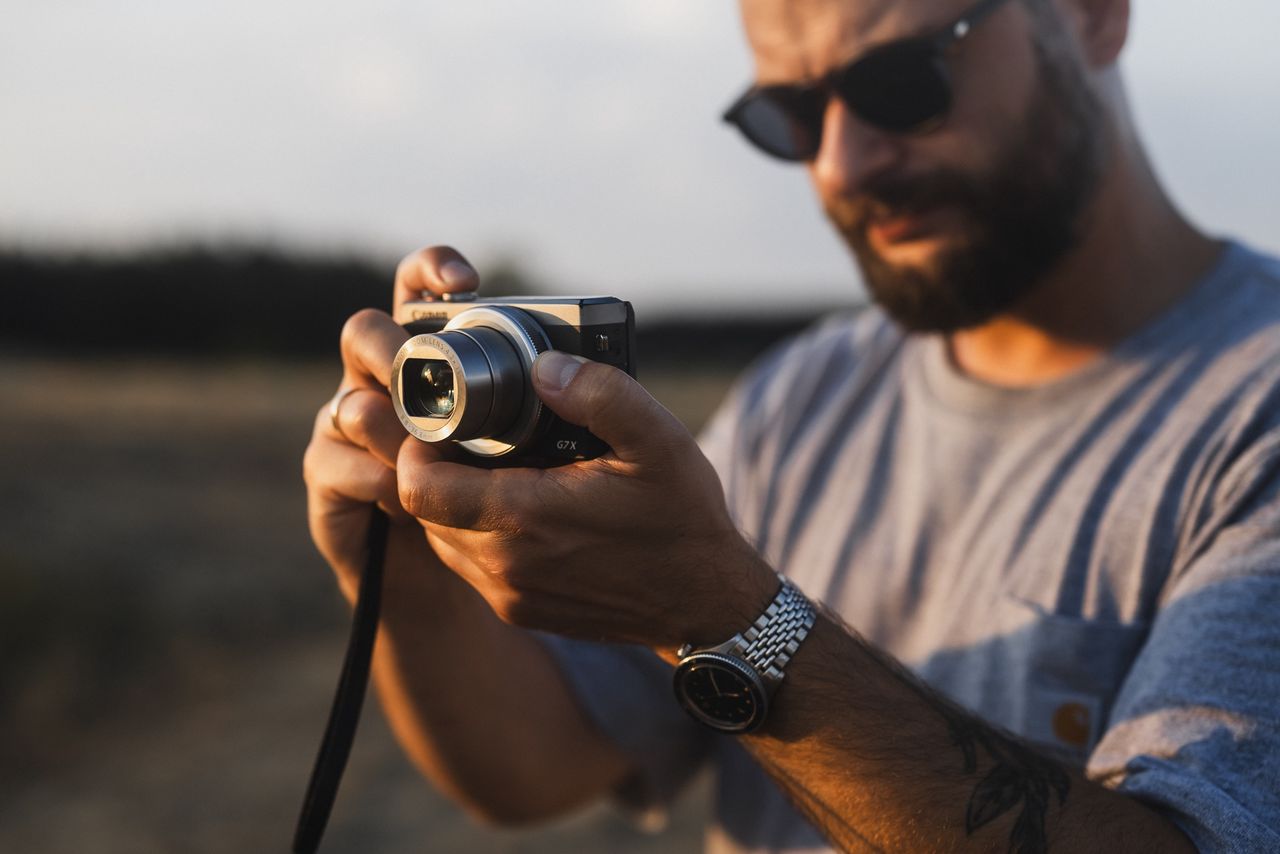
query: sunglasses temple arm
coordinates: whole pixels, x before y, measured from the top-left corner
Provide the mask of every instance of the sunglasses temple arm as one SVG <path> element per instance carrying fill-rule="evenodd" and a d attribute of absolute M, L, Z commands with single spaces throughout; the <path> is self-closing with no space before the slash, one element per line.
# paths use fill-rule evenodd
<path fill-rule="evenodd" d="M 936 44 L 940 49 L 968 36 L 974 28 L 998 9 L 1008 0 L 980 0 L 937 37 Z"/>

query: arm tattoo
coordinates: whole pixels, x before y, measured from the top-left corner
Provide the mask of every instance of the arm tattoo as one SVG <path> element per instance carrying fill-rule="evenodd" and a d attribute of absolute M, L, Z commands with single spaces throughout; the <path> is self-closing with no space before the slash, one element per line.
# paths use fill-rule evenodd
<path fill-rule="evenodd" d="M 839 742 L 844 734 L 853 738 L 843 745 L 820 742 L 835 751 L 825 757 L 838 763 L 866 761 L 898 776 L 932 768 L 933 779 L 922 779 L 915 792 L 925 798 L 959 794 L 972 778 L 981 777 L 970 793 L 963 825 L 968 838 L 1012 811 L 1019 810 L 1009 832 L 1008 853 L 1013 854 L 1044 854 L 1048 851 L 1047 817 L 1055 799 L 1059 808 L 1065 805 L 1072 779 L 1061 765 L 1001 729 L 978 719 L 930 687 L 891 656 L 867 643 L 853 630 L 824 608 L 822 613 L 883 670 L 878 676 L 865 660 L 831 658 L 826 664 L 835 677 L 810 674 L 809 685 L 827 689 L 829 704 L 819 708 L 845 708 L 853 717 L 835 725 L 828 735 Z M 832 844 L 844 851 L 879 851 L 875 816 L 868 816 L 872 825 L 859 831 L 853 824 L 855 811 L 869 808 L 864 804 L 846 810 L 784 768 L 778 757 L 753 749 L 752 753 L 797 808 Z M 888 720 L 903 720 L 898 709 L 847 693 L 849 684 L 891 678 L 916 696 L 902 711 L 924 746 L 923 753 L 899 740 L 887 751 L 869 746 L 864 730 L 853 725 L 861 714 L 868 714 L 882 726 Z M 954 777 L 938 760 L 936 746 L 948 742 L 961 753 L 961 766 Z M 895 845 L 904 843 L 901 825 L 890 837 Z M 923 805 L 918 803 L 899 819 L 911 822 L 913 813 Z M 919 715 L 925 708 L 937 714 L 946 728 L 940 728 L 931 714 Z M 841 673 L 841 661 L 852 661 L 855 668 Z M 805 724 L 793 724 L 803 735 Z M 882 739 L 869 740 L 884 746 Z M 824 714 L 821 721 L 832 724 Z"/>
<path fill-rule="evenodd" d="M 1060 808 L 1065 804 L 1071 784 L 1070 777 L 1060 765 L 1012 736 L 976 718 L 941 695 L 890 656 L 863 641 L 859 635 L 841 621 L 846 632 L 856 639 L 867 653 L 914 691 L 925 704 L 935 710 L 946 722 L 952 744 L 960 749 L 963 759 L 963 773 L 971 775 L 978 773 L 980 748 L 991 758 L 992 767 L 972 791 L 966 811 L 965 829 L 968 836 L 1021 804 L 1022 810 L 1011 829 L 1008 849 L 1011 854 L 1044 854 L 1048 849 L 1046 817 L 1054 795 Z"/>
<path fill-rule="evenodd" d="M 938 710 L 947 721 L 952 741 L 962 751 L 965 774 L 978 772 L 978 748 L 982 749 L 992 760 L 992 768 L 975 787 L 966 810 L 965 828 L 968 836 L 1020 804 L 1022 809 L 1010 832 L 1009 851 L 1015 854 L 1041 854 L 1047 850 L 1046 815 L 1055 794 L 1059 806 L 1065 804 L 1070 787 L 1070 777 L 1058 764 L 1017 741 L 994 730 L 946 704 L 938 704 Z"/>

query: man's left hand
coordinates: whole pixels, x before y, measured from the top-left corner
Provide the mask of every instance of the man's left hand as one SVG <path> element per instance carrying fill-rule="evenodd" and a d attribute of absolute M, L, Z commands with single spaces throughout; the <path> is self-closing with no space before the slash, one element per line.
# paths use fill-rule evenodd
<path fill-rule="evenodd" d="M 566 421 L 586 427 L 613 449 L 602 457 L 548 469 L 514 468 L 490 470 L 442 460 L 428 446 L 412 438 L 402 445 L 397 464 L 402 505 L 420 520 L 431 546 L 447 566 L 470 583 L 502 619 L 515 625 L 590 639 L 641 644 L 668 652 L 684 643 L 718 643 L 749 626 L 777 591 L 778 579 L 741 536 L 729 518 L 718 476 L 683 425 L 624 371 L 557 352 L 544 353 L 535 364 L 535 388 L 545 404 Z"/>

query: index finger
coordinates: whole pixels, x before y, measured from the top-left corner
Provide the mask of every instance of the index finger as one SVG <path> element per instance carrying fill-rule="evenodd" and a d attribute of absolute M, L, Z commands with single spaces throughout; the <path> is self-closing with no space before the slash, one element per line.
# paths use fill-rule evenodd
<path fill-rule="evenodd" d="M 420 300 L 424 291 L 433 294 L 457 293 L 475 291 L 479 285 L 479 277 L 473 266 L 456 250 L 447 246 L 434 246 L 421 249 L 400 260 L 396 270 L 393 303 L 396 311 L 406 302 Z"/>
<path fill-rule="evenodd" d="M 384 312 L 373 309 L 364 309 L 349 318 L 344 325 L 341 336 L 341 349 L 344 371 L 342 384 L 344 388 L 366 388 L 385 389 L 389 387 L 392 364 L 399 348 L 409 337 L 408 332 Z"/>

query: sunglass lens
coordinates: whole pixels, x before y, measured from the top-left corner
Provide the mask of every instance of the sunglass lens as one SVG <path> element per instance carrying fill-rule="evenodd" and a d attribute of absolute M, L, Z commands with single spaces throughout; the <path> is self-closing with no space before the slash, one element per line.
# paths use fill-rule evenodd
<path fill-rule="evenodd" d="M 843 98 L 864 121 L 890 131 L 901 132 L 917 130 L 944 116 L 950 107 L 951 94 L 945 66 L 933 45 L 926 41 L 896 43 L 871 52 L 844 70 L 836 84 Z"/>
<path fill-rule="evenodd" d="M 818 151 L 826 94 L 816 89 L 799 90 L 789 87 L 775 87 L 756 90 L 740 102 L 726 117 L 754 144 L 770 155 L 789 161 L 803 161 L 812 158 Z"/>

